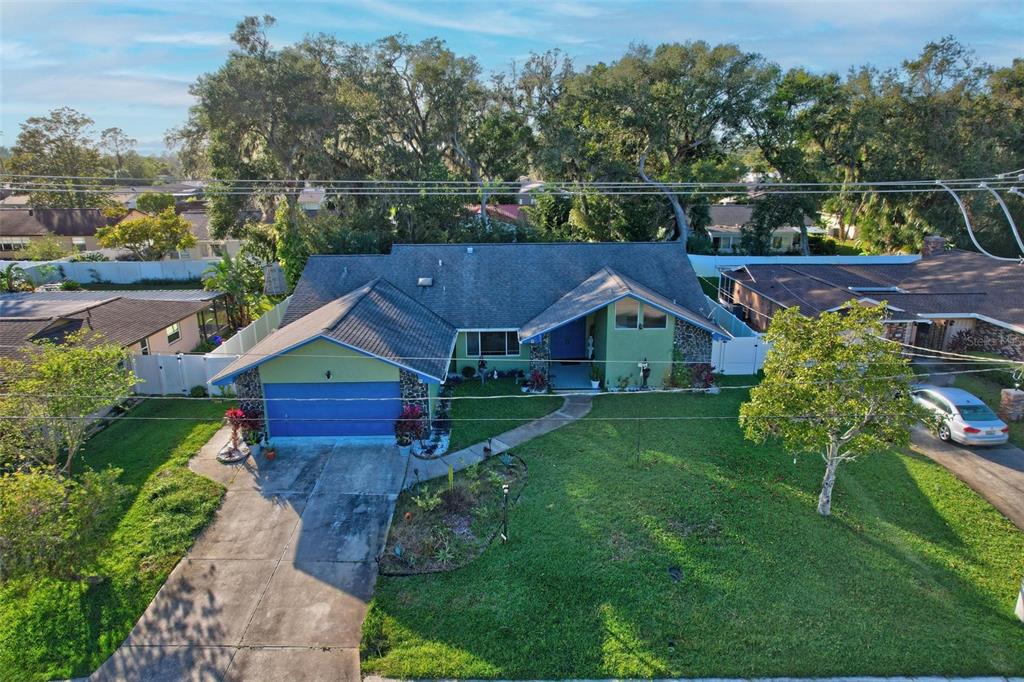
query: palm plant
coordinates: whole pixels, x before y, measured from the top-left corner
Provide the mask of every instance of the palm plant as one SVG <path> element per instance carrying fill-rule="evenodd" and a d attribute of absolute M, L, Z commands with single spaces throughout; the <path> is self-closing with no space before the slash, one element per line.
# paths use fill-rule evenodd
<path fill-rule="evenodd" d="M 26 272 L 19 266 L 15 263 L 9 263 L 7 267 L 0 272 L 0 289 L 6 292 L 11 293 L 23 290 L 30 287 L 30 282 Z"/>
<path fill-rule="evenodd" d="M 245 327 L 251 320 L 249 309 L 254 298 L 258 297 L 260 292 L 251 271 L 252 264 L 248 258 L 242 257 L 232 259 L 228 254 L 224 254 L 221 260 L 211 265 L 202 275 L 205 289 L 224 292 L 230 323 L 236 328 Z"/>

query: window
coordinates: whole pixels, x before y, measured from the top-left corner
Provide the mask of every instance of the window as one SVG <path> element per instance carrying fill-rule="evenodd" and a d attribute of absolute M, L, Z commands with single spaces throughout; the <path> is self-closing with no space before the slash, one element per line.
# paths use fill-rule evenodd
<path fill-rule="evenodd" d="M 28 246 L 29 241 L 27 238 L 9 237 L 0 237 L 0 251 L 18 251 Z"/>
<path fill-rule="evenodd" d="M 628 298 L 624 298 L 615 303 L 615 326 L 619 329 L 637 329 L 639 325 L 639 302 L 633 299 Z"/>
<path fill-rule="evenodd" d="M 667 322 L 667 316 L 665 312 L 653 306 L 645 304 L 643 307 L 643 328 L 648 329 L 661 329 L 666 328 Z"/>
<path fill-rule="evenodd" d="M 168 344 L 172 344 L 178 341 L 181 336 L 179 323 L 174 323 L 165 329 L 167 337 Z"/>
<path fill-rule="evenodd" d="M 466 332 L 466 353 L 468 357 L 491 356 L 518 356 L 520 352 L 519 341 L 516 332 Z"/>
<path fill-rule="evenodd" d="M 965 421 L 995 421 L 999 418 L 985 405 L 957 405 L 956 407 Z"/>
<path fill-rule="evenodd" d="M 149 345 L 148 338 L 144 338 L 139 342 L 140 350 L 140 355 L 150 355 L 150 349 Z"/>

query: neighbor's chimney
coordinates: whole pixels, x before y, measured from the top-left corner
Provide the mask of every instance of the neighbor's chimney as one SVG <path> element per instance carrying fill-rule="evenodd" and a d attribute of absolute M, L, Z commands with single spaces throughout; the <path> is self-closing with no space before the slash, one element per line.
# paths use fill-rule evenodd
<path fill-rule="evenodd" d="M 921 254 L 923 258 L 930 258 L 944 253 L 946 248 L 946 238 L 938 235 L 929 235 L 924 238 Z"/>

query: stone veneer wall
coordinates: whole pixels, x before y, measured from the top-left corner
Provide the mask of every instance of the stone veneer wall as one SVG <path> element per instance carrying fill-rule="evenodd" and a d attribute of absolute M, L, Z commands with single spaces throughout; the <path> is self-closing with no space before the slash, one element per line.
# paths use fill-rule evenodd
<path fill-rule="evenodd" d="M 544 376 L 546 384 L 550 382 L 550 362 L 551 358 L 550 347 L 550 334 L 544 334 L 540 342 L 530 344 L 530 355 L 528 379 L 536 369 Z"/>
<path fill-rule="evenodd" d="M 977 320 L 973 329 L 965 333 L 962 339 L 967 350 L 972 350 L 995 353 L 999 354 L 1011 360 L 1024 361 L 1024 335 L 981 320 Z"/>
<path fill-rule="evenodd" d="M 399 369 L 400 396 L 403 403 L 403 408 L 407 404 L 416 404 L 420 406 L 426 416 L 429 412 L 428 385 L 420 380 L 416 375 L 403 369 Z"/>
<path fill-rule="evenodd" d="M 252 368 L 238 375 L 235 380 L 235 384 L 240 408 L 248 415 L 263 419 L 263 399 L 261 379 L 257 368 Z"/>
<path fill-rule="evenodd" d="M 910 327 L 912 323 L 885 323 L 883 329 L 883 334 L 885 338 L 900 343 L 905 343 L 909 342 L 910 334 Z"/>
<path fill-rule="evenodd" d="M 677 319 L 675 325 L 673 340 L 673 347 L 684 363 L 711 363 L 712 341 L 710 332 Z"/>

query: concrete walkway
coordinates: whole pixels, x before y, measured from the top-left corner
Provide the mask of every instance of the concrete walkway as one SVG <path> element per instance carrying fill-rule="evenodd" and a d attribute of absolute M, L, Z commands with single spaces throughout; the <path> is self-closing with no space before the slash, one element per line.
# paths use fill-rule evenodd
<path fill-rule="evenodd" d="M 912 436 L 912 446 L 914 450 L 927 456 L 943 466 L 987 500 L 1020 529 L 1024 531 L 1024 450 L 1011 444 L 988 447 L 971 447 L 943 442 L 923 427 L 915 427 Z"/>
<path fill-rule="evenodd" d="M 548 433 L 579 419 L 588 414 L 592 406 L 592 395 L 570 395 L 565 397 L 562 406 L 557 410 L 545 416 L 512 429 L 491 438 L 492 455 L 503 453 L 532 439 Z M 406 489 L 415 485 L 419 482 L 447 475 L 449 466 L 458 471 L 478 463 L 485 459 L 484 448 L 486 443 L 482 442 L 432 460 L 426 460 L 411 458 L 407 477 L 404 485 Z"/>
<path fill-rule="evenodd" d="M 363 446 L 322 443 L 278 446 L 278 458 L 270 462 L 261 457 L 231 467 L 216 462 L 215 454 L 229 437 L 226 429 L 219 432 L 190 464 L 195 471 L 227 485 L 228 490 L 214 519 L 174 570 L 121 647 L 91 677 L 96 680 L 358 680 L 361 627 L 377 576 L 377 559 L 383 548 L 408 461 L 392 446 Z"/>

